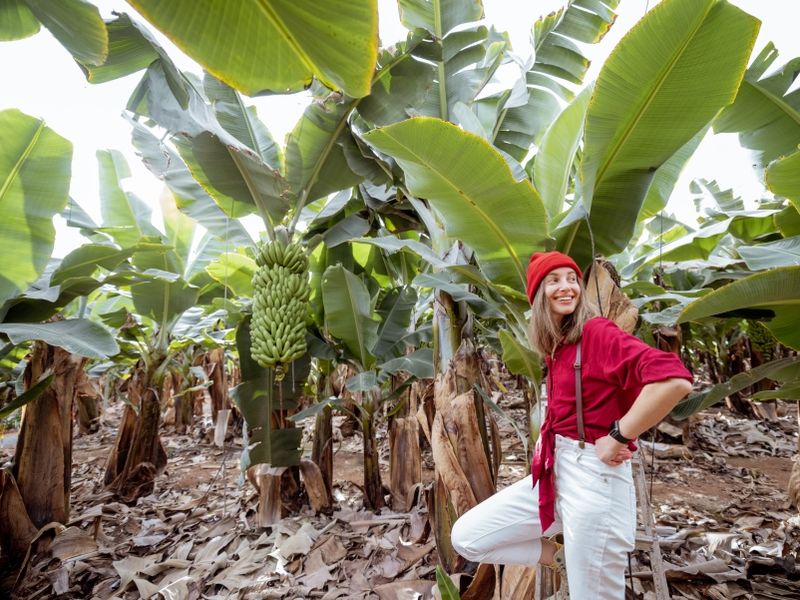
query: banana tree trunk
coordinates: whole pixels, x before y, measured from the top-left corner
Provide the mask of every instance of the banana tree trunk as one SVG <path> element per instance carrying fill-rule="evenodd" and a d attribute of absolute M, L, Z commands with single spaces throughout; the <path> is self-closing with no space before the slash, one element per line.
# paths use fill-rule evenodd
<path fill-rule="evenodd" d="M 406 512 L 410 510 L 414 502 L 415 492 L 422 481 L 422 467 L 421 452 L 419 442 L 419 424 L 416 418 L 418 386 L 415 382 L 406 393 L 406 400 L 400 413 L 391 420 L 389 431 L 390 453 L 390 482 L 391 502 L 393 510 L 400 512 Z"/>
<path fill-rule="evenodd" d="M 332 418 L 332 409 L 327 405 L 316 417 L 315 424 L 312 451 L 312 461 L 317 465 L 325 487 L 328 503 L 332 502 L 333 458 L 333 441 Z"/>
<path fill-rule="evenodd" d="M 104 480 L 109 489 L 115 492 L 124 502 L 131 502 L 153 491 L 155 477 L 163 471 L 167 462 L 167 456 L 159 437 L 160 412 L 159 391 L 161 387 L 154 382 L 154 366 L 147 367 L 141 361 L 135 368 L 127 389 L 129 402 L 138 408 L 138 416 L 130 405 L 126 407 L 115 444 L 108 461 Z"/>
<path fill-rule="evenodd" d="M 39 341 L 33 344 L 33 352 L 24 374 L 26 390 L 39 381 L 46 372 L 51 371 L 55 376 L 49 388 L 26 406 L 18 439 L 13 468 L 0 474 L 0 545 L 12 561 L 22 558 L 37 529 L 52 521 L 63 523 L 68 522 L 71 479 L 72 430 L 72 409 L 79 381 L 86 359 L 77 357 L 62 349 Z"/>
<path fill-rule="evenodd" d="M 366 399 L 361 402 L 361 427 L 363 435 L 364 496 L 366 508 L 377 511 L 385 505 L 380 471 L 378 447 L 374 429 L 374 415 L 377 405 L 377 401 L 373 394 L 380 394 L 380 391 L 366 393 Z"/>

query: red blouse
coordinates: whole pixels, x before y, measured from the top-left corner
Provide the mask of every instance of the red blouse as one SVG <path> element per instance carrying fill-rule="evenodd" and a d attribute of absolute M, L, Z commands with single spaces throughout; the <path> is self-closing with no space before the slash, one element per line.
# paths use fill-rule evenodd
<path fill-rule="evenodd" d="M 670 378 L 683 378 L 693 382 L 692 376 L 676 355 L 653 348 L 634 336 L 623 331 L 612 321 L 601 316 L 587 321 L 582 334 L 582 395 L 585 436 L 586 442 L 593 443 L 608 433 L 613 422 L 626 414 L 645 385 Z M 546 531 L 554 521 L 555 483 L 553 474 L 555 434 L 578 440 L 574 362 L 576 355 L 576 344 L 569 344 L 557 348 L 552 358 L 545 358 L 548 369 L 546 415 L 534 453 L 532 468 L 533 484 L 539 483 L 539 503 L 542 531 Z"/>

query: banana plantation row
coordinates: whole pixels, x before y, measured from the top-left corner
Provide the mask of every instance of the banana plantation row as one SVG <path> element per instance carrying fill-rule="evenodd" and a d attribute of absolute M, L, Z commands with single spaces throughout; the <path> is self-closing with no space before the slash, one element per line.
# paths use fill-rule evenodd
<path fill-rule="evenodd" d="M 244 427 L 244 465 L 260 493 L 259 525 L 272 523 L 286 513 L 279 493 L 300 475 L 314 509 L 324 509 L 332 503 L 332 413 L 338 411 L 358 421 L 364 440 L 364 503 L 375 509 L 384 504 L 375 433 L 376 419 L 391 419 L 391 503 L 403 510 L 421 480 L 419 438 L 431 446 L 437 472 L 429 503 L 440 560 L 449 572 L 461 566 L 448 541 L 452 520 L 493 492 L 501 453 L 482 356 L 493 352 L 523 384 L 530 415 L 536 414 L 542 374 L 527 339 L 525 267 L 532 251 L 555 247 L 588 267 L 588 285 L 603 312 L 650 341 L 679 353 L 706 385 L 675 410 L 680 419 L 726 398 L 731 408 L 770 417 L 769 401 L 800 398 L 798 303 L 800 296 L 800 89 L 793 90 L 799 57 L 782 65 L 772 44 L 753 51 L 759 20 L 722 0 L 662 0 L 629 32 L 606 61 L 595 83 L 583 82 L 589 64 L 582 47 L 599 42 L 614 23 L 617 0 L 574 0 L 532 25 L 533 59 L 520 64 L 504 33 L 482 23 L 481 1 L 397 2 L 408 38 L 389 49 L 377 46 L 377 7 L 372 0 L 328 0 L 308 8 L 273 2 L 264 14 L 248 3 L 197 11 L 189 1 L 130 0 L 132 7 L 206 69 L 202 77 L 179 70 L 137 15 L 118 14 L 104 22 L 94 6 L 73 0 L 52 6 L 21 0 L 0 27 L 0 39 L 14 41 L 48 27 L 93 85 L 143 71 L 125 109 L 135 149 L 148 169 L 165 184 L 160 228 L 152 224 L 150 204 L 123 189 L 130 169 L 119 151 L 98 150 L 102 221 L 97 223 L 68 195 L 72 145 L 39 120 L 16 109 L 0 111 L 2 193 L 5 220 L 0 235 L 6 254 L 0 285 L 1 418 L 13 417 L 25 406 L 13 467 L 0 474 L 0 548 L 19 562 L 40 526 L 68 520 L 74 403 L 83 429 L 97 417 L 96 397 L 117 398 L 126 404 L 104 483 L 127 503 L 149 492 L 167 460 L 158 435 L 165 410 L 177 427 L 191 427 L 196 394 L 213 398 L 212 415 L 223 435 L 227 425 Z M 697 180 L 690 191 L 708 207 L 698 224 L 683 223 L 663 211 L 681 171 L 709 130 L 738 134 L 771 194 L 747 203 L 711 181 Z M 314 98 L 284 142 L 275 141 L 246 95 L 292 92 L 308 86 Z M 51 258 L 57 213 L 86 237 L 86 243 L 61 259 Z M 311 456 L 305 456 L 298 421 L 315 418 Z M 241 218 L 258 214 L 264 229 L 254 240 Z M 533 417 L 518 432 L 527 449 L 537 434 Z M 515 80 L 499 77 L 511 65 Z"/>

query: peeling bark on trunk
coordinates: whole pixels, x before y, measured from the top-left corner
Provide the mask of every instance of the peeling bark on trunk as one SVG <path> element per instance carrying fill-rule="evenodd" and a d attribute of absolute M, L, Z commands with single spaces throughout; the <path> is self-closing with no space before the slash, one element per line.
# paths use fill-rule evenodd
<path fill-rule="evenodd" d="M 141 496 L 153 492 L 155 477 L 163 471 L 168 458 L 159 437 L 160 411 L 159 393 L 152 383 L 152 375 L 140 362 L 132 376 L 128 386 L 128 396 L 131 403 L 139 409 L 138 416 L 130 406 L 126 408 L 114 448 L 109 458 L 105 478 L 106 485 L 125 502 L 133 502 Z"/>
<path fill-rule="evenodd" d="M 422 479 L 422 468 L 419 443 L 419 426 L 415 417 L 403 417 L 393 419 L 390 430 L 390 481 L 391 501 L 393 510 L 400 512 L 408 512 L 411 508 L 415 491 Z"/>
<path fill-rule="evenodd" d="M 322 473 L 317 464 L 309 460 L 302 460 L 300 466 L 303 481 L 312 509 L 317 512 L 326 511 L 330 509 L 332 504 Z"/>
<path fill-rule="evenodd" d="M 595 259 L 589 269 L 586 278 L 586 291 L 587 297 L 600 311 L 603 316 L 615 322 L 622 329 L 630 334 L 635 328 L 638 317 L 638 311 L 627 296 L 620 290 L 619 285 L 620 278 L 614 267 L 607 260 Z"/>
<path fill-rule="evenodd" d="M 34 538 L 38 529 L 31 521 L 13 475 L 7 470 L 0 470 L 0 547 L 3 552 L 2 557 L 4 562 L 11 565 L 17 565 L 22 562 L 30 543 Z"/>
<path fill-rule="evenodd" d="M 219 411 L 230 408 L 230 402 L 228 398 L 228 384 L 225 366 L 225 357 L 223 348 L 215 348 L 206 354 L 205 361 L 206 365 L 205 369 L 211 383 L 211 385 L 208 390 L 211 400 L 212 421 L 216 424 Z"/>
<path fill-rule="evenodd" d="M 280 521 L 282 517 L 281 488 L 281 480 L 286 467 L 269 468 L 265 465 L 261 464 L 247 469 L 247 476 L 250 481 L 259 492 L 259 503 L 255 519 L 257 527 L 267 527 Z"/>
<path fill-rule="evenodd" d="M 80 370 L 78 377 L 78 381 L 76 385 L 76 390 L 79 430 L 81 434 L 86 434 L 96 432 L 99 427 L 99 421 L 101 412 L 98 401 L 101 397 L 100 390 L 88 376 L 84 370 Z"/>
<path fill-rule="evenodd" d="M 86 359 L 73 356 L 62 348 L 49 346 L 42 342 L 35 342 L 32 355 L 24 376 L 26 389 L 35 384 L 47 370 L 52 369 L 56 376 L 51 386 L 38 398 L 26 406 L 15 455 L 13 474 L 31 520 L 36 527 L 40 527 L 51 521 L 66 523 L 68 519 L 71 481 L 72 429 L 72 408 L 78 379 Z"/>

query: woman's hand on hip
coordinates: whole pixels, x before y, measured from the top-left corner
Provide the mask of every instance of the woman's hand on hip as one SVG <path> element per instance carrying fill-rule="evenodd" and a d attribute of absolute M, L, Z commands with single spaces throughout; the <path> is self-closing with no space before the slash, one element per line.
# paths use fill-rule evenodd
<path fill-rule="evenodd" d="M 617 466 L 628 460 L 632 457 L 632 453 L 627 446 L 607 435 L 595 441 L 595 451 L 597 455 L 602 462 L 611 466 Z"/>

